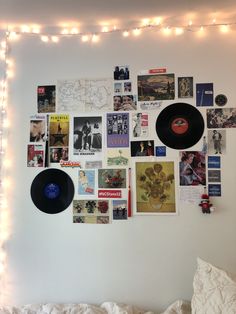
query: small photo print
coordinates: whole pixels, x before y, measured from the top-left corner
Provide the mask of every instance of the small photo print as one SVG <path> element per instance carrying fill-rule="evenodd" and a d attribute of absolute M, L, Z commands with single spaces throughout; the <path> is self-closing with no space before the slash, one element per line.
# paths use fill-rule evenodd
<path fill-rule="evenodd" d="M 208 187 L 208 195 L 212 197 L 220 197 L 221 195 L 221 184 L 209 184 Z"/>
<path fill-rule="evenodd" d="M 107 152 L 107 166 L 127 166 L 129 165 L 130 151 L 130 150 L 125 148 L 121 148 L 119 149 L 109 149 Z"/>
<path fill-rule="evenodd" d="M 119 95 L 115 95 L 113 98 L 113 103 L 114 111 L 125 111 L 136 110 L 137 108 L 137 104 L 136 95 L 122 95 L 124 96 Z"/>
<path fill-rule="evenodd" d="M 134 157 L 139 157 L 154 156 L 154 140 L 146 140 L 144 141 L 131 141 L 131 156 Z"/>
<path fill-rule="evenodd" d="M 101 224 L 105 224 L 110 223 L 109 205 L 109 201 L 107 200 L 74 200 L 73 203 L 73 223 L 84 223 Z"/>
<path fill-rule="evenodd" d="M 112 203 L 113 216 L 113 220 L 126 220 L 128 219 L 127 210 L 127 200 L 113 200 Z"/>
<path fill-rule="evenodd" d="M 115 66 L 114 73 L 113 71 L 114 80 L 129 80 L 130 76 L 129 66 L 125 65 L 127 66 Z"/>
<path fill-rule="evenodd" d="M 210 128 L 236 128 L 236 108 L 219 108 L 215 109 L 207 109 L 207 127 Z"/>
<path fill-rule="evenodd" d="M 193 96 L 193 77 L 178 77 L 178 98 L 192 98 Z"/>
<path fill-rule="evenodd" d="M 170 100 L 175 98 L 175 75 L 173 74 L 159 74 L 155 75 L 142 75 L 138 76 L 138 101 L 145 101 L 166 100 Z"/>
<path fill-rule="evenodd" d="M 217 154 L 225 154 L 226 150 L 226 130 L 208 130 L 208 154 L 212 155 Z"/>
<path fill-rule="evenodd" d="M 30 167 L 43 167 L 44 165 L 44 145 L 40 144 L 30 144 L 28 145 L 27 158 L 27 166 Z"/>
<path fill-rule="evenodd" d="M 102 161 L 100 160 L 96 160 L 98 161 L 85 161 L 85 168 L 88 169 L 95 169 L 102 168 Z"/>
<path fill-rule="evenodd" d="M 208 182 L 221 182 L 221 171 L 219 170 L 208 170 Z"/>
<path fill-rule="evenodd" d="M 78 178 L 78 194 L 81 195 L 94 195 L 95 193 L 95 170 L 84 170 L 80 169 L 79 171 Z"/>
<path fill-rule="evenodd" d="M 126 188 L 126 169 L 98 169 L 98 188 L 107 188 L 111 189 L 112 188 L 116 189 L 119 188 Z"/>
<path fill-rule="evenodd" d="M 159 157 L 165 157 L 166 155 L 166 146 L 156 146 L 156 156 Z"/>
<path fill-rule="evenodd" d="M 214 102 L 213 83 L 198 83 L 200 84 L 196 84 L 196 105 L 199 106 L 213 106 Z"/>
<path fill-rule="evenodd" d="M 121 82 L 115 82 L 114 85 L 114 94 L 122 94 L 123 93 L 122 84 Z"/>
<path fill-rule="evenodd" d="M 52 113 L 56 111 L 55 109 L 56 101 L 56 86 L 54 85 L 50 85 L 46 86 L 38 86 L 37 89 L 37 98 L 38 112 L 41 113 Z"/>
<path fill-rule="evenodd" d="M 131 93 L 132 91 L 132 84 L 129 80 L 129 82 L 124 82 L 124 93 Z"/>
<path fill-rule="evenodd" d="M 54 147 L 50 147 L 50 163 L 59 163 L 61 161 L 68 161 L 68 155 L 69 155 L 68 151 L 68 147 L 60 147 L 62 148 Z"/>
<path fill-rule="evenodd" d="M 45 142 L 46 138 L 46 117 L 42 115 L 37 115 L 30 118 L 30 137 L 29 141 L 32 142 Z"/>
<path fill-rule="evenodd" d="M 220 156 L 208 156 L 208 168 L 217 168 L 215 169 L 221 168 L 221 160 Z"/>
<path fill-rule="evenodd" d="M 206 183 L 206 168 L 205 153 L 198 151 L 181 151 L 180 154 L 179 172 L 180 174 L 180 186 L 188 186 L 205 185 Z"/>
<path fill-rule="evenodd" d="M 132 113 L 132 125 L 133 137 L 144 137 L 142 138 L 148 137 L 148 114 L 146 113 Z"/>
<path fill-rule="evenodd" d="M 74 117 L 74 154 L 77 155 L 94 155 L 102 151 L 102 117 L 100 116 L 89 116 L 85 117 Z"/>

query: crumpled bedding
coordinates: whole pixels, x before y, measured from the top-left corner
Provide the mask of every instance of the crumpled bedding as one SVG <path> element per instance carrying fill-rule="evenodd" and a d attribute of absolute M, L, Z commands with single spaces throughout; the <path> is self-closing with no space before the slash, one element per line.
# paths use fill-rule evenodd
<path fill-rule="evenodd" d="M 93 305 L 87 304 L 59 304 L 55 303 L 51 304 L 52 303 L 44 304 L 30 304 L 18 307 L 12 306 L 8 306 L 0 307 L 0 314 L 153 314 L 153 312 L 148 312 L 144 310 L 138 309 L 137 307 L 125 304 L 120 304 L 112 302 L 105 302 L 100 306 Z"/>
<path fill-rule="evenodd" d="M 60 304 L 56 303 L 38 304 L 30 304 L 18 307 L 14 306 L 0 306 L 0 314 L 155 314 L 151 311 L 147 311 L 143 310 L 131 305 L 124 304 L 112 302 L 104 302 L 101 306 L 86 304 Z M 180 300 L 175 302 L 166 309 L 162 314 L 191 314 L 191 309 L 190 302 L 186 302 Z"/>

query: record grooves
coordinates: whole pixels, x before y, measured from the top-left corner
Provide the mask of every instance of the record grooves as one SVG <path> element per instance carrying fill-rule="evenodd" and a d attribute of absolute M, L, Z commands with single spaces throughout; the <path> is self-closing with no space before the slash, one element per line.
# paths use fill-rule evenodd
<path fill-rule="evenodd" d="M 200 139 L 204 131 L 204 120 L 199 110 L 192 106 L 186 103 L 175 103 L 168 106 L 162 110 L 157 118 L 156 123 L 156 131 L 159 138 L 165 145 L 171 148 L 176 149 L 185 149 L 190 147 L 196 144 Z"/>
<path fill-rule="evenodd" d="M 46 169 L 38 174 L 34 179 L 31 185 L 31 197 L 33 202 L 38 209 L 45 213 L 50 214 L 56 214 L 61 212 L 65 210 L 69 206 L 73 199 L 74 195 L 74 185 L 72 180 L 68 174 L 63 171 L 59 169 Z"/>

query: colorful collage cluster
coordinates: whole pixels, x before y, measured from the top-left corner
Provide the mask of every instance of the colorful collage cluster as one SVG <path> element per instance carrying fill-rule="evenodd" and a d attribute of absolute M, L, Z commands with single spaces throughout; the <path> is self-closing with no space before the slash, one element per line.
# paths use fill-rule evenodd
<path fill-rule="evenodd" d="M 30 118 L 30 134 L 27 163 L 28 167 L 71 167 L 76 174 L 77 194 L 73 202 L 73 222 L 78 223 L 108 223 L 112 220 L 123 220 L 128 218 L 131 205 L 133 212 L 140 214 L 170 214 L 177 213 L 176 198 L 176 187 L 182 189 L 180 200 L 197 202 L 201 194 L 200 187 L 208 186 L 209 196 L 221 196 L 221 184 L 220 155 L 226 154 L 226 128 L 236 128 L 236 108 L 217 108 L 205 109 L 215 105 L 222 107 L 227 103 L 227 97 L 222 94 L 214 97 L 214 83 L 194 83 L 193 77 L 177 77 L 163 68 L 146 70 L 137 74 L 135 80 L 131 80 L 132 74 L 128 65 L 114 67 L 113 78 L 99 79 L 81 79 L 59 80 L 56 85 L 38 86 L 37 90 L 38 102 L 38 113 Z M 183 102 L 189 107 L 193 107 L 204 120 L 208 130 L 202 129 L 201 141 L 198 140 L 191 145 L 185 142 L 184 134 L 191 131 L 191 125 L 194 121 L 194 116 L 190 119 L 177 109 L 163 128 L 158 130 L 158 117 L 166 108 Z M 174 145 L 170 146 L 168 141 L 158 135 L 166 129 L 172 130 Z M 172 157 L 171 149 L 177 151 L 176 158 Z M 175 145 L 175 141 L 181 142 L 181 149 Z M 191 149 L 195 144 L 202 147 Z M 132 205 L 129 203 L 132 191 Z"/>

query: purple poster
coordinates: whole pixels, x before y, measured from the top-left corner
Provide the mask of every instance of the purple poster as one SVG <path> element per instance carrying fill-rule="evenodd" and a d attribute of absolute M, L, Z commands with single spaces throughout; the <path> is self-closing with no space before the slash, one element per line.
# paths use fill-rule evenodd
<path fill-rule="evenodd" d="M 107 147 L 129 147 L 129 113 L 108 113 L 107 116 Z"/>

